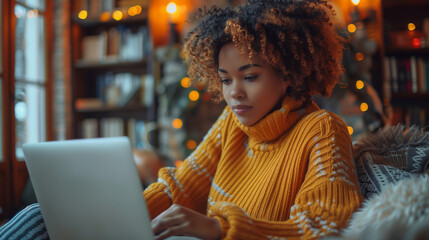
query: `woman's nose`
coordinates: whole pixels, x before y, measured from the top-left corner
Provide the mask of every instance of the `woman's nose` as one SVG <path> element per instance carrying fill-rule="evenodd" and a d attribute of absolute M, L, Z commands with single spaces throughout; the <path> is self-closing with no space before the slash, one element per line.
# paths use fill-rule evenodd
<path fill-rule="evenodd" d="M 245 97 L 246 96 L 246 92 L 244 90 L 243 86 L 237 81 L 233 81 L 233 82 L 230 94 L 231 96 L 231 98 L 237 99 L 241 99 Z"/>

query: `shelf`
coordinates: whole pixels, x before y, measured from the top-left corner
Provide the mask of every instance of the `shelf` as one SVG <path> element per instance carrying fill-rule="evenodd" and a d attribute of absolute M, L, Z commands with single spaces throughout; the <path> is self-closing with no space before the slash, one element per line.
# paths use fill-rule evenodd
<path fill-rule="evenodd" d="M 415 105 L 424 106 L 428 106 L 429 108 L 429 92 L 425 92 L 427 93 L 392 93 L 391 99 L 392 105 L 401 106 L 410 106 Z"/>
<path fill-rule="evenodd" d="M 426 0 L 387 0 L 383 0 L 382 2 L 383 8 L 395 8 L 412 7 L 416 7 L 429 6 L 429 2 Z"/>
<path fill-rule="evenodd" d="M 106 127 L 110 125 L 130 135 L 137 134 L 137 128 L 130 129 L 127 122 L 129 119 L 148 122 L 157 120 L 156 106 L 157 102 L 155 90 L 156 84 L 153 74 L 154 59 L 152 54 L 151 37 L 148 24 L 148 5 L 138 4 L 142 7 L 142 11 L 139 15 L 131 16 L 120 6 L 118 1 L 92 1 L 86 0 L 88 6 L 84 8 L 80 1 L 70 1 L 71 8 L 70 25 L 72 62 L 70 88 L 70 113 L 67 120 L 71 123 L 67 138 L 80 138 L 89 134 L 94 137 L 106 136 L 118 134 L 117 132 L 103 132 L 103 121 Z M 127 100 L 125 105 L 115 106 L 108 106 L 103 102 L 95 100 L 106 99 L 114 99 L 119 98 L 121 104 Z M 79 20 L 75 11 L 80 10 L 85 8 L 88 12 L 88 18 Z M 114 10 L 122 11 L 123 17 L 119 22 L 111 18 Z M 103 6 L 110 6 L 111 2 L 114 9 L 108 12 L 99 13 L 99 9 L 112 9 L 112 7 L 103 8 Z M 120 120 L 113 125 L 102 120 Z M 145 104 L 150 96 L 152 105 Z M 122 94 L 123 90 L 130 93 L 129 100 L 127 94 Z M 139 93 L 145 92 L 144 99 Z M 149 3 L 149 1 L 139 1 L 143 3 Z"/>
<path fill-rule="evenodd" d="M 140 25 L 144 24 L 143 25 L 147 24 L 147 18 L 146 14 L 143 12 L 138 16 L 128 17 L 128 18 L 117 21 L 113 19 L 110 19 L 106 21 L 102 21 L 98 18 L 93 18 L 81 19 L 77 17 L 73 17 L 72 19 L 73 23 L 74 23 L 82 27 L 90 28 L 92 27 L 105 26 L 110 27 L 125 24 L 129 25 L 133 25 L 137 24 Z"/>
<path fill-rule="evenodd" d="M 105 106 L 97 108 L 81 109 L 77 109 L 75 110 L 77 114 L 79 114 L 83 115 L 88 118 L 93 117 L 98 117 L 102 118 L 109 117 L 120 117 L 133 118 L 131 117 L 138 118 L 142 118 L 146 117 L 148 112 L 150 108 L 140 105 L 132 105 L 134 106 L 117 107 Z"/>
<path fill-rule="evenodd" d="M 429 48 L 418 48 L 412 49 L 390 48 L 386 48 L 385 53 L 385 54 L 389 56 L 392 55 L 398 55 L 409 56 L 413 55 L 420 56 L 429 56 Z"/>
<path fill-rule="evenodd" d="M 138 61 L 115 61 L 95 62 L 83 60 L 78 60 L 75 64 L 75 68 L 78 70 L 106 70 L 116 72 L 126 72 L 130 71 L 135 72 L 146 72 L 147 60 L 145 59 Z"/>

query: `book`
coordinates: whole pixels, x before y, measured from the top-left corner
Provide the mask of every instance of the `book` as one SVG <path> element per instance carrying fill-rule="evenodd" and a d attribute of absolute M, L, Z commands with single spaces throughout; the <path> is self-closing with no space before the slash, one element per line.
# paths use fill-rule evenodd
<path fill-rule="evenodd" d="M 127 120 L 127 135 L 130 141 L 132 147 L 134 148 L 136 147 L 136 143 L 137 139 L 136 132 L 135 127 L 136 129 L 136 119 L 132 118 L 131 118 Z"/>
<path fill-rule="evenodd" d="M 390 57 L 390 69 L 391 75 L 390 73 L 392 85 L 392 91 L 395 93 L 399 92 L 398 78 L 397 67 L 396 57 Z"/>
<path fill-rule="evenodd" d="M 100 120 L 101 130 L 101 137 L 112 137 L 123 136 L 124 134 L 124 124 L 123 122 L 124 120 L 120 118 L 104 118 Z"/>
<path fill-rule="evenodd" d="M 383 87 L 383 91 L 385 94 L 384 98 L 389 99 L 391 98 L 392 87 L 391 80 L 391 76 L 390 61 L 389 57 L 384 57 L 383 61 L 384 75 Z"/>
<path fill-rule="evenodd" d="M 121 43 L 121 37 L 117 29 L 117 28 L 114 27 L 110 29 L 109 30 L 107 34 L 107 40 L 106 59 L 109 60 L 116 60 L 118 59 Z"/>
<path fill-rule="evenodd" d="M 118 6 L 121 7 L 130 7 L 132 6 L 139 5 L 143 8 L 145 8 L 149 6 L 149 0 L 119 0 L 118 2 Z"/>
<path fill-rule="evenodd" d="M 96 109 L 104 106 L 103 102 L 98 98 L 80 98 L 75 100 L 75 108 L 78 110 L 87 110 Z"/>
<path fill-rule="evenodd" d="M 423 93 L 427 91 L 426 78 L 426 67 L 423 58 L 419 57 L 418 59 L 417 57 L 417 82 L 418 92 Z"/>
<path fill-rule="evenodd" d="M 98 120 L 94 118 L 87 118 L 89 119 L 84 119 L 82 122 L 82 137 L 85 138 L 97 138 L 98 136 Z"/>
<path fill-rule="evenodd" d="M 134 86 L 130 91 L 121 94 L 117 101 L 117 106 L 122 107 L 126 106 L 132 99 L 136 97 L 140 97 L 138 93 L 140 92 L 141 86 Z"/>
<path fill-rule="evenodd" d="M 149 107 L 149 106 L 153 105 L 153 101 L 155 92 L 155 80 L 153 75 L 149 74 L 142 76 L 142 83 L 143 87 L 142 92 L 142 102 L 143 106 Z"/>
<path fill-rule="evenodd" d="M 415 56 L 411 56 L 410 59 L 410 73 L 411 91 L 413 93 L 417 93 L 418 89 L 417 78 L 417 61 Z"/>
<path fill-rule="evenodd" d="M 426 74 L 426 87 L 429 88 L 429 60 L 426 60 L 425 64 Z M 427 89 L 426 90 L 427 92 Z"/>

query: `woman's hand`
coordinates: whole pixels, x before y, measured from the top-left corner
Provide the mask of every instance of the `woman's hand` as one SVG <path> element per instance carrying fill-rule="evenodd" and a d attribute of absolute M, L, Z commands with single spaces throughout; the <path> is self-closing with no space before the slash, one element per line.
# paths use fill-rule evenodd
<path fill-rule="evenodd" d="M 210 240 L 220 239 L 221 235 L 221 228 L 218 220 L 201 214 L 188 208 L 175 204 L 174 203 L 171 207 L 152 220 L 151 224 L 155 235 L 155 239 L 164 239 L 171 236 L 187 236 Z"/>

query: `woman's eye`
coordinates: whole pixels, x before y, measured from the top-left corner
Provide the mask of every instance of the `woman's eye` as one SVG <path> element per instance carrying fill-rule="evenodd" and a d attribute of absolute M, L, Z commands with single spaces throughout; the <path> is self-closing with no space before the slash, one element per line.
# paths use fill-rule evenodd
<path fill-rule="evenodd" d="M 246 76 L 245 75 L 244 80 L 249 81 L 255 80 L 257 77 L 257 75 L 248 75 L 250 76 Z"/>
<path fill-rule="evenodd" d="M 225 78 L 223 78 L 219 81 L 223 84 L 225 84 L 225 85 L 230 83 L 231 81 L 232 80 Z"/>

